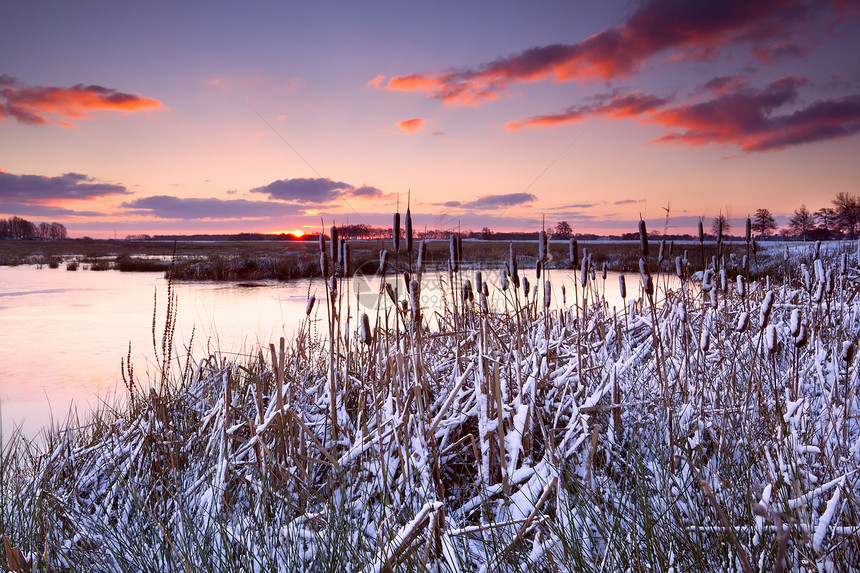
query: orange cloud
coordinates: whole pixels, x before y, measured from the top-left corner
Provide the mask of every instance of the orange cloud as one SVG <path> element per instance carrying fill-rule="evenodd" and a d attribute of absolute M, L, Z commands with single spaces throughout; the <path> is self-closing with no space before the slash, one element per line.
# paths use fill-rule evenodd
<path fill-rule="evenodd" d="M 797 56 L 807 49 L 784 39 L 807 24 L 817 7 L 803 0 L 762 0 L 755 2 L 736 0 L 712 3 L 649 0 L 642 4 L 619 26 L 601 31 L 577 43 L 539 46 L 468 69 L 449 72 L 443 71 L 394 77 L 388 82 L 387 89 L 425 92 L 447 104 L 472 105 L 498 98 L 513 81 L 535 82 L 552 77 L 559 82 L 579 80 L 608 80 L 627 76 L 637 71 L 642 64 L 657 54 L 666 53 L 664 61 L 710 59 L 722 48 L 745 44 L 760 61 L 771 61 L 775 58 Z"/>
<path fill-rule="evenodd" d="M 638 92 L 634 92 L 626 95 L 613 95 L 605 102 L 581 106 L 574 106 L 561 113 L 536 116 L 527 119 L 506 124 L 507 130 L 517 130 L 525 127 L 540 126 L 552 126 L 575 121 L 580 121 L 591 115 L 605 116 L 611 119 L 619 119 L 637 117 L 645 113 L 650 112 L 666 104 L 669 100 Z"/>
<path fill-rule="evenodd" d="M 414 133 L 421 129 L 423 122 L 424 124 L 425 119 L 421 118 L 414 118 L 410 119 L 404 120 L 398 122 L 397 124 L 399 128 L 409 133 Z"/>
<path fill-rule="evenodd" d="M 79 84 L 69 88 L 53 87 L 25 87 L 9 76 L 3 75 L 0 79 L 0 120 L 10 117 L 21 123 L 35 125 L 51 123 L 70 126 L 62 119 L 83 119 L 88 117 L 91 112 L 100 110 L 134 112 L 152 109 L 164 109 L 164 105 L 156 99 L 120 92 L 116 90 L 95 85 L 86 86 Z"/>
<path fill-rule="evenodd" d="M 386 79 L 386 75 L 379 74 L 374 78 L 366 83 L 365 87 L 379 88 L 382 82 Z"/>

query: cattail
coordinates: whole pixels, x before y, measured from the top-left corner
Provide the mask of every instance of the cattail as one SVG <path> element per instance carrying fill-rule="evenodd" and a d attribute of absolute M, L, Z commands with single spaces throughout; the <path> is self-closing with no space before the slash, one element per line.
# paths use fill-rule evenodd
<path fill-rule="evenodd" d="M 388 264 L 388 251 L 383 249 L 380 253 L 379 265 L 380 275 L 385 276 L 387 270 Z"/>
<path fill-rule="evenodd" d="M 833 277 L 833 273 L 831 268 L 827 268 L 825 275 L 825 280 L 826 290 L 827 294 L 832 294 L 834 289 L 835 282 Z"/>
<path fill-rule="evenodd" d="M 789 250 L 787 244 L 784 248 L 783 259 L 784 263 L 787 263 L 789 259 Z"/>
<path fill-rule="evenodd" d="M 405 313 L 409 308 L 409 304 L 406 298 L 402 299 L 401 298 L 400 305 L 401 311 Z"/>
<path fill-rule="evenodd" d="M 640 219 L 639 224 L 640 245 L 641 251 L 641 256 L 647 259 L 649 252 L 648 239 L 647 235 L 646 224 L 644 220 Z"/>
<path fill-rule="evenodd" d="M 674 252 L 674 240 L 671 240 L 669 246 L 669 257 L 672 257 Z"/>
<path fill-rule="evenodd" d="M 536 279 L 540 280 L 542 264 L 540 259 L 536 263 Z"/>
<path fill-rule="evenodd" d="M 489 310 L 488 305 L 488 296 L 486 293 L 482 292 L 480 296 L 480 303 L 482 311 L 486 314 Z"/>
<path fill-rule="evenodd" d="M 471 281 L 468 279 L 466 279 L 462 286 L 462 297 L 464 301 L 473 301 L 473 294 Z"/>
<path fill-rule="evenodd" d="M 661 239 L 658 250 L 658 265 L 663 263 L 662 262 L 664 261 L 665 239 Z"/>
<path fill-rule="evenodd" d="M 737 288 L 737 292 L 740 297 L 744 297 L 745 295 L 746 289 L 744 276 L 740 275 L 736 276 Z"/>
<path fill-rule="evenodd" d="M 717 308 L 717 289 L 715 288 L 709 292 L 709 296 L 710 306 L 714 308 Z"/>
<path fill-rule="evenodd" d="M 813 258 L 817 260 L 820 256 L 821 245 L 821 241 L 817 240 L 814 245 L 814 254 Z"/>
<path fill-rule="evenodd" d="M 337 298 L 338 288 L 337 278 L 333 275 L 329 277 L 330 288 L 329 286 L 330 290 L 331 297 L 333 301 Z"/>
<path fill-rule="evenodd" d="M 854 344 L 850 341 L 843 341 L 842 346 L 841 359 L 847 363 L 849 363 L 853 360 L 854 354 Z"/>
<path fill-rule="evenodd" d="M 712 282 L 713 273 L 713 269 L 706 269 L 703 274 L 702 285 L 702 291 L 707 292 L 711 290 L 714 286 Z"/>
<path fill-rule="evenodd" d="M 509 268 L 510 276 L 515 288 L 517 288 L 519 284 L 519 278 L 517 266 L 517 262 L 516 257 L 514 251 L 513 243 L 510 244 L 509 264 Z"/>
<path fill-rule="evenodd" d="M 372 339 L 370 325 L 368 315 L 362 311 L 360 318 L 360 338 L 363 343 L 369 345 Z"/>
<path fill-rule="evenodd" d="M 320 231 L 319 239 L 319 243 L 320 253 L 325 253 L 326 251 L 326 240 L 325 235 L 321 232 Z"/>
<path fill-rule="evenodd" d="M 505 269 L 501 269 L 501 287 L 503 291 L 506 291 L 508 287 L 509 283 L 508 278 L 508 274 Z"/>
<path fill-rule="evenodd" d="M 698 223 L 698 235 L 700 243 L 703 243 L 704 240 L 703 223 L 701 220 Z"/>
<path fill-rule="evenodd" d="M 774 295 L 772 291 L 768 291 L 766 294 L 761 306 L 760 313 L 762 327 L 768 323 L 772 309 L 774 301 Z"/>
<path fill-rule="evenodd" d="M 532 288 L 532 296 L 533 300 L 537 301 L 538 284 L 535 284 Z"/>
<path fill-rule="evenodd" d="M 683 268 L 680 256 L 676 256 L 675 261 L 676 273 L 679 278 L 683 278 Z"/>
<path fill-rule="evenodd" d="M 725 268 L 720 268 L 719 275 L 720 273 L 720 289 L 723 293 L 727 291 L 727 276 L 725 270 Z"/>
<path fill-rule="evenodd" d="M 706 329 L 701 332 L 699 344 L 699 348 L 702 353 L 706 353 L 709 349 L 710 345 L 710 332 Z"/>
<path fill-rule="evenodd" d="M 324 251 L 320 253 L 320 270 L 324 278 L 328 277 L 329 273 L 328 254 Z"/>
<path fill-rule="evenodd" d="M 778 348 L 778 339 L 777 330 L 775 326 L 776 325 L 768 324 L 765 330 L 765 340 L 767 349 L 770 354 L 772 354 L 776 352 Z"/>
<path fill-rule="evenodd" d="M 539 261 L 545 261 L 546 257 L 547 236 L 545 230 L 541 230 L 539 234 Z"/>
<path fill-rule="evenodd" d="M 476 291 L 480 293 L 483 292 L 483 286 L 482 273 L 479 269 L 475 273 L 475 281 Z"/>
<path fill-rule="evenodd" d="M 396 303 L 396 298 L 394 290 L 390 283 L 386 282 L 385 285 L 385 290 L 392 303 Z"/>
<path fill-rule="evenodd" d="M 424 240 L 419 243 L 418 254 L 417 267 L 419 272 L 423 272 L 424 268 L 425 261 L 426 255 L 426 244 Z"/>
<path fill-rule="evenodd" d="M 400 213 L 396 212 L 393 216 L 393 249 L 395 253 L 399 252 L 400 240 Z"/>
<path fill-rule="evenodd" d="M 824 292 L 825 286 L 823 282 L 818 282 L 816 286 L 815 290 L 812 296 L 812 302 L 816 303 L 820 303 L 823 299 Z"/>
<path fill-rule="evenodd" d="M 458 259 L 457 252 L 457 240 L 456 236 L 452 234 L 450 237 L 449 242 L 450 267 L 454 273 L 458 272 L 459 268 L 457 263 Z"/>
<path fill-rule="evenodd" d="M 745 226 L 745 240 L 748 245 L 751 241 L 751 220 L 749 217 L 746 219 Z"/>
<path fill-rule="evenodd" d="M 350 258 L 350 245 L 343 240 L 342 257 L 342 265 L 343 275 L 348 277 L 351 273 Z"/>
<path fill-rule="evenodd" d="M 648 272 L 647 264 L 644 258 L 640 258 L 639 261 L 640 273 L 642 281 L 646 294 L 651 295 L 653 294 L 653 281 L 649 271 Z"/>
<path fill-rule="evenodd" d="M 684 253 L 682 260 L 684 267 L 686 267 L 689 265 L 688 250 L 687 251 L 685 248 Z"/>
<path fill-rule="evenodd" d="M 749 312 L 743 312 L 738 315 L 737 321 L 734 330 L 737 332 L 744 332 L 747 330 L 749 322 Z"/>
<path fill-rule="evenodd" d="M 306 314 L 308 317 L 311 313 L 315 303 L 315 295 L 311 295 L 308 300 L 306 308 Z"/>
<path fill-rule="evenodd" d="M 808 336 L 807 332 L 806 323 L 801 323 L 798 332 L 793 341 L 796 348 L 801 348 L 806 345 Z"/>
<path fill-rule="evenodd" d="M 604 261 L 602 268 L 602 279 L 605 281 L 607 277 L 608 272 L 608 268 L 606 263 Z"/>
<path fill-rule="evenodd" d="M 805 263 L 801 263 L 801 272 L 803 276 L 804 284 L 806 290 L 808 293 L 811 289 L 811 276 L 808 268 Z"/>
<path fill-rule="evenodd" d="M 742 262 L 743 269 L 745 269 L 745 271 L 748 267 L 748 259 L 747 255 L 743 255 Z"/>
<path fill-rule="evenodd" d="M 416 324 L 420 322 L 420 283 L 414 279 L 409 282 L 409 292 L 412 311 L 412 316 L 413 320 Z"/>
<path fill-rule="evenodd" d="M 815 277 L 817 282 L 824 282 L 825 278 L 823 263 L 820 258 L 816 258 L 814 262 Z"/>
<path fill-rule="evenodd" d="M 407 252 L 411 254 L 413 247 L 413 229 L 412 222 L 411 211 L 409 207 L 407 207 L 405 222 L 406 248 Z"/>
<path fill-rule="evenodd" d="M 330 258 L 333 265 L 338 264 L 339 260 L 339 250 L 338 232 L 336 226 L 331 226 L 330 228 L 329 235 L 331 240 L 330 249 Z"/>
<path fill-rule="evenodd" d="M 569 243 L 569 247 L 570 255 L 569 254 L 571 268 L 576 268 L 579 264 L 579 260 L 577 240 L 571 238 Z M 860 241 L 858 244 L 858 256 L 860 256 Z"/>
<path fill-rule="evenodd" d="M 587 257 L 584 257 L 581 262 L 581 274 L 580 278 L 582 287 L 585 287 L 587 283 L 588 273 L 588 261 Z"/>
<path fill-rule="evenodd" d="M 549 308 L 551 300 L 551 284 L 549 280 L 545 280 L 544 301 L 544 307 Z"/>
<path fill-rule="evenodd" d="M 681 323 L 687 323 L 687 315 L 686 308 L 682 302 L 677 305 L 677 315 Z"/>
<path fill-rule="evenodd" d="M 796 337 L 800 334 L 801 320 L 801 310 L 796 308 L 792 310 L 790 317 L 790 332 L 792 337 Z"/>
<path fill-rule="evenodd" d="M 627 295 L 626 287 L 625 278 L 623 274 L 620 274 L 618 278 L 619 278 L 619 287 L 620 295 L 622 299 L 626 299 L 626 293 Z"/>
<path fill-rule="evenodd" d="M 486 296 L 488 297 L 489 296 L 489 292 L 488 283 L 485 281 L 482 286 L 482 293 Z"/>
<path fill-rule="evenodd" d="M 529 293 L 529 282 L 526 276 L 522 276 L 522 286 L 524 293 L 525 296 L 527 297 Z"/>
<path fill-rule="evenodd" d="M 563 305 L 566 305 L 566 289 L 564 284 L 562 284 L 561 287 L 562 299 Z"/>
<path fill-rule="evenodd" d="M 840 257 L 840 275 L 845 276 L 848 272 L 848 253 L 842 253 Z"/>
<path fill-rule="evenodd" d="M 408 271 L 404 271 L 403 275 L 404 279 L 404 284 L 407 290 L 408 290 L 411 278 L 410 274 Z"/>

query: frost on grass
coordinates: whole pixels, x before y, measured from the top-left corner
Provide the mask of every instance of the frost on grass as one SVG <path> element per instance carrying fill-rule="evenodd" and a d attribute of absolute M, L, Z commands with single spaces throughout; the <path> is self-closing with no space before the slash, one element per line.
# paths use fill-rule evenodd
<path fill-rule="evenodd" d="M 118 571 L 413 571 L 774 570 L 782 568 L 845 571 L 860 567 L 857 495 L 860 463 L 856 348 L 860 321 L 857 259 L 831 252 L 794 261 L 784 276 L 762 283 L 741 278 L 741 266 L 706 269 L 704 289 L 692 280 L 688 262 L 674 261 L 681 287 L 667 292 L 662 271 L 628 294 L 623 312 L 613 314 L 603 298 L 601 281 L 589 280 L 588 256 L 577 274 L 546 277 L 545 288 L 567 282 L 561 308 L 507 285 L 518 283 L 513 259 L 498 289 L 481 288 L 476 298 L 454 267 L 438 280 L 447 296 L 440 312 L 419 312 L 418 282 L 409 283 L 409 298 L 398 306 L 382 281 L 377 312 L 350 321 L 348 289 L 331 276 L 327 310 L 318 309 L 288 345 L 252 350 L 244 360 L 214 355 L 174 372 L 174 378 L 112 417 L 104 412 L 89 427 L 70 427 L 52 436 L 44 451 L 19 439 L 9 440 L 3 452 L 0 528 L 7 549 L 0 561 L 12 569 Z M 328 329 L 312 326 L 321 315 L 331 323 Z"/>

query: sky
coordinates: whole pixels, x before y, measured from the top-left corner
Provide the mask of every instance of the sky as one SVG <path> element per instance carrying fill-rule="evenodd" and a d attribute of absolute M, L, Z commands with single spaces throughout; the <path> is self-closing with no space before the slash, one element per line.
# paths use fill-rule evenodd
<path fill-rule="evenodd" d="M 768 208 L 782 225 L 802 203 L 813 211 L 827 206 L 838 192 L 860 193 L 860 0 L 670 0 L 570 2 L 180 2 L 43 1 L 5 2 L 0 20 L 0 216 L 64 223 L 72 236 L 110 237 L 143 234 L 317 231 L 332 224 L 390 225 L 393 211 L 411 208 L 415 229 L 534 230 L 566 220 L 576 233 L 634 233 L 641 217 L 658 231 L 693 232 L 699 220 L 726 214 L 737 232 L 756 209 Z"/>

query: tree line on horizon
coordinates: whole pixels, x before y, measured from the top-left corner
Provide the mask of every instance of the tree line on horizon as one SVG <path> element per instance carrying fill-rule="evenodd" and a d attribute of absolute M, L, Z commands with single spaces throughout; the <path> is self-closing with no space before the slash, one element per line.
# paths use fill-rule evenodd
<path fill-rule="evenodd" d="M 55 222 L 50 223 L 44 222 L 37 224 L 17 216 L 13 216 L 7 219 L 0 219 L 0 239 L 8 239 L 29 240 L 33 239 L 50 240 L 62 240 L 68 238 L 67 229 L 63 224 Z"/>
<path fill-rule="evenodd" d="M 804 203 L 794 211 L 787 226 L 782 229 L 783 237 L 804 240 L 826 240 L 844 238 L 856 239 L 860 230 L 860 196 L 841 191 L 831 201 L 832 206 L 823 207 L 812 213 Z M 68 238 L 65 226 L 59 223 L 43 223 L 36 224 L 17 216 L 0 220 L 0 239 L 20 239 L 62 240 Z M 126 235 L 125 240 L 147 241 L 186 240 L 276 240 L 297 241 L 316 240 L 320 233 L 311 233 L 298 237 L 290 234 L 240 233 L 234 234 L 155 235 L 142 234 Z M 417 239 L 438 239 L 447 240 L 452 234 L 468 239 L 495 240 L 532 240 L 538 237 L 539 231 L 494 231 L 485 225 L 480 231 L 445 229 L 427 229 L 414 233 Z M 391 227 L 376 227 L 365 224 L 346 224 L 338 227 L 339 235 L 345 239 L 360 240 L 387 239 L 391 237 Z M 760 208 L 747 220 L 751 230 L 760 240 L 775 235 L 779 228 L 773 215 L 767 208 Z M 552 238 L 564 240 L 574 237 L 583 240 L 597 240 L 601 235 L 590 233 L 575 233 L 568 221 L 560 221 L 550 232 Z M 728 236 L 732 226 L 727 215 L 721 212 L 711 223 L 712 236 Z M 691 234 L 671 234 L 652 230 L 649 234 L 675 239 L 693 239 Z M 620 234 L 620 239 L 638 239 L 638 232 Z M 700 235 L 703 231 L 703 218 L 699 223 Z"/>

